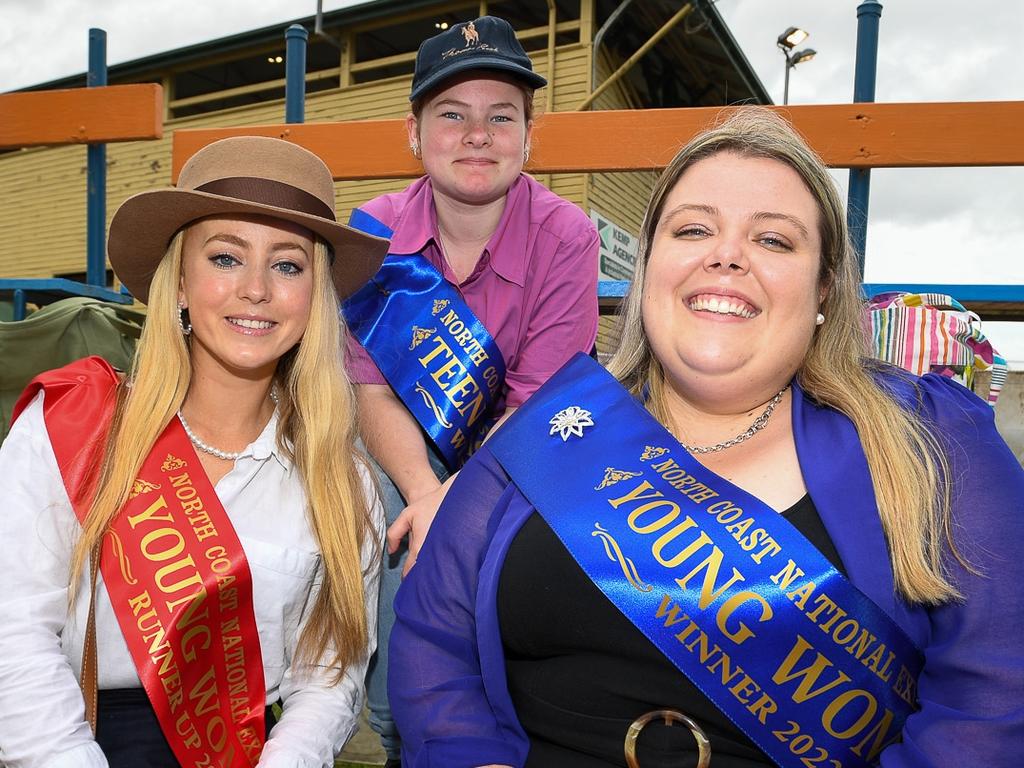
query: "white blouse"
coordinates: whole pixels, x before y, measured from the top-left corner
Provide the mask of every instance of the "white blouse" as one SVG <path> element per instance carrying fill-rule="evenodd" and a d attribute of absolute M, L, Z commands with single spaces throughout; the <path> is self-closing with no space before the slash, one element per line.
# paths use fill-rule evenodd
<path fill-rule="evenodd" d="M 0 593 L 0 764 L 14 768 L 107 768 L 107 763 L 84 718 L 84 703 L 78 682 L 89 599 L 89 575 L 82 576 L 74 606 L 68 611 L 69 559 L 80 528 L 67 494 L 44 423 L 41 392 L 20 416 L 0 448 L 0 562 L 3 578 Z M 363 471 L 364 488 L 371 505 L 376 536 L 367 537 L 362 550 L 366 611 L 370 642 L 361 660 L 348 668 L 341 683 L 331 687 L 332 668 L 293 669 L 291 662 L 297 641 L 321 579 L 321 558 L 306 515 L 306 497 L 300 478 L 276 446 L 276 413 L 258 438 L 246 448 L 215 489 L 244 548 L 253 577 L 254 607 L 265 673 L 267 704 L 281 700 L 284 714 L 272 730 L 259 764 L 263 768 L 328 768 L 354 730 L 363 701 L 363 682 L 367 661 L 375 648 L 377 600 L 384 517 L 369 474 Z M 95 601 L 100 689 L 142 687 L 100 575 Z"/>

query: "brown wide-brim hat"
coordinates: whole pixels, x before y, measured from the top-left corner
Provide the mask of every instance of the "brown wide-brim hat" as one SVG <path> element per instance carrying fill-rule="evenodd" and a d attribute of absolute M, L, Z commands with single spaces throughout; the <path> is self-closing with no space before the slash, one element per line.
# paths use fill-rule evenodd
<path fill-rule="evenodd" d="M 332 276 L 339 299 L 344 300 L 365 284 L 377 272 L 387 252 L 389 242 L 336 222 L 333 180 L 330 171 L 318 156 L 288 141 L 267 137 L 246 136 L 221 139 L 199 150 L 183 167 L 176 187 L 140 193 L 129 198 L 116 210 L 110 225 L 107 247 L 109 261 L 118 278 L 139 301 L 147 303 L 151 279 L 174 234 L 188 223 L 206 217 L 238 214 L 267 216 L 299 224 L 324 239 L 332 251 Z"/>

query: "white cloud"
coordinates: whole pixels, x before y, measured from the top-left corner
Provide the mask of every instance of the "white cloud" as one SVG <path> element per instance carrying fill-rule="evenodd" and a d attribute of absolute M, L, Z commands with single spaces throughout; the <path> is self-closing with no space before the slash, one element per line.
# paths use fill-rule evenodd
<path fill-rule="evenodd" d="M 1006 251 L 1007 233 L 1000 231 L 990 231 L 978 224 L 973 211 L 962 211 L 940 221 L 909 225 L 900 222 L 884 221 L 871 224 L 868 233 L 865 278 L 867 282 L 896 282 L 1024 284 L 1024 259 L 1020 258 L 1020 247 L 1015 253 Z M 1010 235 L 1019 242 L 1024 241 L 1024 226 L 1019 225 Z"/>

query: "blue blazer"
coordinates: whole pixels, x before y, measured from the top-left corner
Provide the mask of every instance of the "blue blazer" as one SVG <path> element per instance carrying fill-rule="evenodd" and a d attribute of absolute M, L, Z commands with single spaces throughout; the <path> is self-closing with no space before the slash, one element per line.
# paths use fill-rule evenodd
<path fill-rule="evenodd" d="M 995 429 L 992 408 L 954 381 L 933 374 L 884 377 L 896 396 L 934 422 L 951 467 L 954 535 L 962 555 L 982 573 L 967 571 L 951 556 L 946 559 L 950 576 L 966 599 L 936 607 L 907 604 L 896 594 L 890 560 L 864 453 L 852 421 L 834 410 L 817 405 L 794 383 L 792 422 L 798 457 L 807 488 L 854 584 L 895 620 L 927 656 L 918 684 L 920 710 L 906 720 L 902 741 L 883 750 L 880 764 L 886 768 L 937 768 L 941 766 L 1019 766 L 1024 734 L 1024 471 Z M 496 605 L 498 583 L 508 546 L 533 509 L 484 445 L 464 468 L 445 499 L 417 561 L 398 594 L 390 651 L 389 696 L 403 743 L 403 764 L 415 768 L 458 768 L 490 764 L 523 765 L 530 746 L 509 698 Z"/>

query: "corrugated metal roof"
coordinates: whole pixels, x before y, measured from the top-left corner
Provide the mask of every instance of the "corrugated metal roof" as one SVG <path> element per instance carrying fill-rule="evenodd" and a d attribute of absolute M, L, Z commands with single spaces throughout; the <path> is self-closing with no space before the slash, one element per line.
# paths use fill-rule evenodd
<path fill-rule="evenodd" d="M 765 87 L 756 73 L 715 6 L 714 0 L 696 0 L 696 4 L 705 14 L 709 21 L 711 30 L 718 40 L 733 66 L 735 71 L 743 80 L 747 86 L 756 96 L 759 103 L 767 105 L 773 102 Z"/>
<path fill-rule="evenodd" d="M 252 30 L 108 66 L 108 81 L 112 84 L 156 79 L 172 69 L 179 70 L 192 64 L 199 65 L 208 59 L 263 46 L 283 45 L 284 32 L 291 24 L 298 24 L 310 30 L 315 26 L 315 15 L 310 15 Z M 748 100 L 770 105 L 771 98 L 732 35 L 712 0 L 694 0 L 694 4 L 707 21 L 708 42 L 718 49 L 713 58 L 729 65 L 713 64 L 727 84 L 733 84 L 732 93 L 739 94 L 737 98 L 728 97 L 725 101 Z M 355 26 L 440 5 L 437 0 L 371 0 L 364 3 L 323 13 L 323 28 L 330 29 Z M 85 85 L 85 72 L 21 89 L 26 91 L 47 89 L 80 87 Z M 651 6 L 674 10 L 678 8 L 678 0 L 647 0 Z M 656 30 L 644 30 L 650 35 Z"/>
<path fill-rule="evenodd" d="M 135 79 L 194 62 L 198 63 L 212 56 L 222 56 L 233 51 L 241 51 L 266 44 L 284 44 L 284 30 L 293 24 L 298 24 L 312 31 L 315 23 L 315 15 L 309 15 L 248 31 L 108 66 L 108 80 L 111 84 Z M 438 4 L 438 0 L 371 0 L 364 3 L 323 13 L 323 24 L 325 28 L 347 27 L 401 13 L 406 13 Z M 85 86 L 85 71 L 79 74 L 69 76 L 21 89 L 25 91 Z"/>

